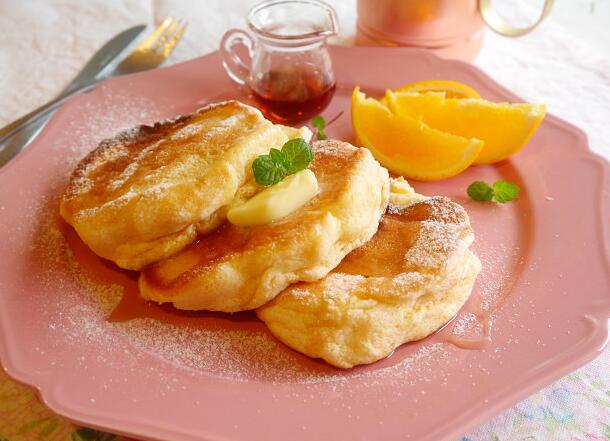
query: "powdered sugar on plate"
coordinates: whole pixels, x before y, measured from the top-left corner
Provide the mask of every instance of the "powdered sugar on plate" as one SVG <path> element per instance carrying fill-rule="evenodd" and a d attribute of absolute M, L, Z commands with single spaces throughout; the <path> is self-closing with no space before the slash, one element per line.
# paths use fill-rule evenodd
<path fill-rule="evenodd" d="M 401 378 L 411 369 L 419 371 L 421 363 L 431 363 L 430 357 L 437 357 L 443 348 L 439 344 L 422 347 L 406 356 L 384 361 L 372 367 L 343 370 L 333 368 L 321 362 L 312 360 L 285 347 L 267 332 L 262 324 L 246 327 L 236 327 L 230 322 L 223 324 L 206 316 L 186 324 L 177 324 L 147 317 L 138 317 L 122 321 L 113 321 L 109 318 L 124 296 L 137 295 L 118 284 L 99 282 L 83 268 L 65 236 L 70 229 L 57 215 L 57 201 L 53 200 L 40 211 L 41 223 L 35 250 L 41 271 L 37 276 L 41 284 L 56 286 L 61 292 L 53 301 L 59 303 L 60 315 L 48 318 L 49 328 L 57 335 L 57 339 L 76 346 L 82 340 L 115 350 L 151 354 L 175 366 L 193 372 L 241 381 L 295 382 L 300 384 L 341 383 L 353 378 L 378 378 L 387 376 Z"/>
<path fill-rule="evenodd" d="M 44 300 L 61 303 L 59 316 L 48 317 L 50 327 L 58 338 L 77 346 L 81 340 L 97 343 L 106 349 L 152 355 L 185 371 L 240 381 L 260 380 L 276 382 L 292 382 L 304 384 L 333 383 L 339 384 L 354 378 L 367 378 L 371 380 L 393 378 L 403 383 L 410 372 L 416 373 L 408 378 L 414 382 L 427 380 L 426 367 L 447 355 L 444 344 L 435 343 L 407 345 L 400 348 L 394 356 L 369 366 L 348 370 L 340 370 L 310 359 L 287 348 L 269 334 L 261 323 L 256 323 L 251 326 L 237 326 L 228 315 L 222 320 L 203 317 L 186 321 L 176 320 L 164 320 L 143 316 L 136 316 L 120 321 L 111 320 L 112 313 L 128 295 L 137 297 L 137 292 L 126 292 L 125 286 L 97 280 L 86 271 L 64 236 L 69 228 L 58 218 L 58 202 L 54 199 L 40 212 L 41 224 L 36 252 L 40 260 L 40 281 L 48 286 L 61 287 L 61 292 L 54 298 Z M 138 124 L 155 122 L 159 113 L 144 99 L 109 96 L 107 105 L 102 101 L 84 105 L 88 123 L 69 127 L 74 144 L 69 147 L 57 144 L 51 147 L 58 153 L 58 168 L 66 173 L 58 178 L 65 179 L 75 164 L 101 141 L 119 131 Z M 58 189 L 48 190 L 57 197 Z"/>
<path fill-rule="evenodd" d="M 136 126 L 143 124 L 150 124 L 161 119 L 161 114 L 155 103 L 144 97 L 131 97 L 109 93 L 102 93 L 96 101 L 85 101 L 80 110 L 85 117 L 85 122 L 79 121 L 78 123 L 72 122 L 66 126 L 71 140 L 69 146 L 62 142 L 51 143 L 52 156 L 62 163 L 67 165 L 66 169 L 69 173 L 75 164 L 98 145 L 103 140 L 109 138 L 122 131 L 127 135 L 129 129 L 137 130 Z M 112 153 L 119 153 L 117 149 Z"/>

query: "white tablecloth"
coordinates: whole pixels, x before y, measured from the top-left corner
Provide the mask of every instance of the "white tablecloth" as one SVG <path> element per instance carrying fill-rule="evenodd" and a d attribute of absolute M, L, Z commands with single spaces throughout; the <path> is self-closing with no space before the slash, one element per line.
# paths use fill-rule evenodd
<path fill-rule="evenodd" d="M 168 62 L 185 60 L 215 50 L 223 32 L 230 27 L 243 27 L 246 12 L 255 0 L 53 0 L 0 0 L 0 127 L 50 99 L 64 87 L 96 49 L 121 30 L 139 23 L 156 24 L 169 15 L 188 18 L 190 25 L 185 37 Z M 529 101 L 547 103 L 549 111 L 581 127 L 589 134 L 592 150 L 610 159 L 610 57 L 574 35 L 552 18 L 532 34 L 519 39 L 505 39 L 488 31 L 484 46 L 475 63 L 504 85 Z M 500 415 L 463 439 L 473 440 L 610 440 L 610 350 L 606 350 L 598 359 L 578 371 L 560 380 Z M 330 0 L 339 13 L 342 32 L 336 42 L 349 45 L 353 40 L 356 13 L 355 0 Z M 610 15 L 606 23 L 610 28 Z"/>

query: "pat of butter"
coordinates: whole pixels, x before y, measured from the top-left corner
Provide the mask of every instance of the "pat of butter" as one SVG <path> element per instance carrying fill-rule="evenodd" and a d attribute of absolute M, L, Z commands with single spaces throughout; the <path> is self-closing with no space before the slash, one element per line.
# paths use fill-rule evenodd
<path fill-rule="evenodd" d="M 318 183 L 314 173 L 310 169 L 305 169 L 287 177 L 278 183 L 263 190 L 244 203 L 230 209 L 227 214 L 228 221 L 237 226 L 246 226 L 266 224 L 285 217 L 297 210 L 311 200 L 318 192 Z"/>
<path fill-rule="evenodd" d="M 305 140 L 311 140 L 313 133 L 308 127 L 304 126 L 297 128 L 276 124 L 284 133 L 289 139 L 301 138 Z"/>

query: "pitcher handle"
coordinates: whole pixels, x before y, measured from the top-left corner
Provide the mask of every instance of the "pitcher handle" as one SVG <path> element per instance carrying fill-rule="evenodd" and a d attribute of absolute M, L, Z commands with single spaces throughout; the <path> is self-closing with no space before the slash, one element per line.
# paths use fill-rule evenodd
<path fill-rule="evenodd" d="M 247 48 L 250 59 L 253 57 L 254 42 L 248 33 L 240 29 L 229 29 L 223 36 L 220 45 L 220 52 L 222 59 L 223 65 L 229 76 L 232 80 L 241 85 L 247 84 L 250 73 L 250 68 L 251 60 L 247 63 L 234 51 L 234 47 L 239 44 L 243 45 Z"/>
<path fill-rule="evenodd" d="M 554 3 L 554 0 L 545 0 L 542 11 L 538 19 L 530 26 L 520 28 L 512 25 L 502 18 L 493 7 L 491 0 L 479 0 L 479 8 L 480 14 L 483 20 L 491 30 L 501 35 L 509 37 L 516 37 L 524 35 L 530 32 L 536 28 L 550 13 Z"/>

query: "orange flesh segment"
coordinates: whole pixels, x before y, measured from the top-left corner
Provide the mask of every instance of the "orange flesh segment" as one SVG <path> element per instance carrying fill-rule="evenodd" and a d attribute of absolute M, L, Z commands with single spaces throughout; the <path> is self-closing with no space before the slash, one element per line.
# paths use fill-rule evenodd
<path fill-rule="evenodd" d="M 483 141 L 454 135 L 437 130 L 408 115 L 395 115 L 379 101 L 367 97 L 356 88 L 352 96 L 352 124 L 358 143 L 369 148 L 382 165 L 394 172 L 414 179 L 425 180 L 435 180 L 451 177 L 466 169 L 476 158 L 483 147 Z"/>
<path fill-rule="evenodd" d="M 515 153 L 525 146 L 544 118 L 546 109 L 544 105 L 522 103 L 518 104 L 504 103 L 497 103 L 475 98 L 466 99 L 444 98 L 437 94 L 418 94 L 387 91 L 385 101 L 393 113 L 402 116 L 414 118 L 420 118 L 428 125 L 442 131 L 468 138 L 476 138 L 484 141 L 485 145 L 475 163 L 491 163 L 500 161 Z"/>
<path fill-rule="evenodd" d="M 417 93 L 444 92 L 447 98 L 481 98 L 478 92 L 472 88 L 460 82 L 449 80 L 425 80 L 418 82 L 412 83 L 402 87 L 395 89 L 396 92 L 401 91 Z"/>

